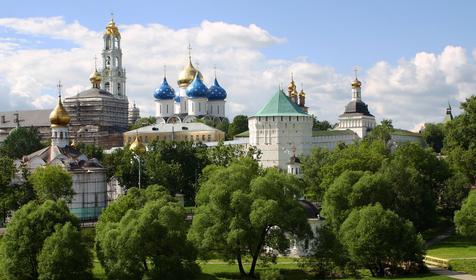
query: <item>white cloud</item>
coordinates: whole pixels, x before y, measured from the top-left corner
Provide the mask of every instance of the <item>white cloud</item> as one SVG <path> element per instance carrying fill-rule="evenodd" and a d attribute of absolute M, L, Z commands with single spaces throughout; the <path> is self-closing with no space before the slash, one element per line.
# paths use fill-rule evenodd
<path fill-rule="evenodd" d="M 160 85 L 163 75 L 163 66 L 167 64 L 167 78 L 177 91 L 176 80 L 187 59 L 187 44 L 192 43 L 192 59 L 199 67 L 207 83 L 211 83 L 215 64 L 220 83 L 228 92 L 227 106 L 229 117 L 239 114 L 254 114 L 280 86 L 287 87 L 291 71 L 299 87 L 303 82 L 310 111 L 320 118 L 335 122 L 351 96 L 350 82 L 352 77 L 338 72 L 331 66 L 323 66 L 301 58 L 291 60 L 265 57 L 262 48 L 279 44 L 284 48 L 287 44 L 285 38 L 278 38 L 256 25 L 245 26 L 220 22 L 203 21 L 199 26 L 180 29 L 174 29 L 157 23 L 124 25 L 119 25 L 122 36 L 123 62 L 127 72 L 127 93 L 131 102 L 135 100 L 143 115 L 154 114 L 153 90 Z M 56 99 L 56 85 L 59 79 L 63 82 L 65 95 L 70 96 L 89 87 L 88 77 L 94 65 L 93 57 L 100 54 L 102 47 L 102 31 L 91 31 L 77 22 L 67 23 L 60 17 L 45 18 L 0 18 L 0 26 L 8 29 L 17 34 L 14 38 L 0 38 L 0 95 L 3 101 L 0 105 L 0 110 L 53 107 Z M 445 104 L 449 101 L 454 105 L 476 91 L 475 50 L 469 57 L 464 48 L 449 45 L 440 53 L 421 52 L 409 59 L 402 59 L 395 63 L 383 61 L 377 63 L 366 72 L 363 78 L 363 98 L 378 119 L 391 118 L 397 126 L 411 129 L 424 121 L 440 121 L 443 117 Z M 50 47 L 36 48 L 41 37 L 66 41 L 74 45 L 68 48 Z"/>

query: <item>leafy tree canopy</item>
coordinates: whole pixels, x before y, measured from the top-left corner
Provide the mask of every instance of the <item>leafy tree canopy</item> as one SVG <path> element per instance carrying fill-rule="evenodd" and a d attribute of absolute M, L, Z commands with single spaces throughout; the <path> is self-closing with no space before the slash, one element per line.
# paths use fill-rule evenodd
<path fill-rule="evenodd" d="M 227 167 L 207 167 L 204 176 L 208 179 L 202 182 L 196 200 L 197 208 L 189 235 L 189 239 L 195 243 L 205 258 L 214 252 L 220 254 L 223 258 L 228 260 L 233 259 L 237 260 L 241 275 L 254 276 L 257 259 L 261 254 L 265 245 L 283 253 L 289 246 L 289 241 L 284 234 L 289 233 L 304 236 L 309 233 L 309 226 L 303 209 L 295 199 L 299 194 L 300 190 L 296 187 L 295 177 L 280 173 L 275 169 L 268 169 L 263 173 L 260 169 L 257 162 L 249 158 L 243 158 L 232 163 Z M 249 273 L 245 272 L 242 260 L 244 256 L 250 256 L 252 261 Z"/>
<path fill-rule="evenodd" d="M 354 209 L 347 218 L 340 229 L 340 238 L 342 243 L 349 253 L 351 259 L 361 266 L 369 269 L 373 276 L 383 277 L 388 270 L 391 274 L 396 274 L 401 270 L 406 269 L 415 272 L 419 271 L 423 266 L 424 242 L 420 235 L 417 235 L 411 222 L 402 219 L 396 214 L 390 210 L 386 210 L 379 204 L 372 206 L 367 206 L 360 209 Z M 405 267 L 401 265 L 405 263 Z"/>
<path fill-rule="evenodd" d="M 227 135 L 228 139 L 233 139 L 234 136 L 248 130 L 248 117 L 245 115 L 238 115 L 236 116 L 235 116 L 232 122 L 229 126 Z"/>
<path fill-rule="evenodd" d="M 476 192 L 472 191 L 463 203 L 461 209 L 455 213 L 454 220 L 456 227 L 457 232 L 462 235 L 474 238 L 476 238 Z"/>
<path fill-rule="evenodd" d="M 444 137 L 445 137 L 444 126 L 442 123 L 432 124 L 434 123 L 426 123 L 422 132 L 422 135 L 424 139 L 428 146 L 432 148 L 434 152 L 439 153 L 440 153 L 443 147 Z"/>
<path fill-rule="evenodd" d="M 65 199 L 67 202 L 71 201 L 74 194 L 72 187 L 72 178 L 70 174 L 59 165 L 49 165 L 47 166 L 38 168 L 32 173 L 28 179 L 33 187 L 40 202 L 46 201 L 47 199 L 54 200 Z"/>
<path fill-rule="evenodd" d="M 44 147 L 41 141 L 39 133 L 37 129 L 33 127 L 28 128 L 26 127 L 19 127 L 12 130 L 0 147 L 0 154 L 14 159 L 20 159 L 22 156 L 30 154 Z"/>
<path fill-rule="evenodd" d="M 140 128 L 146 126 L 151 125 L 156 123 L 156 117 L 152 116 L 148 117 L 146 117 L 138 119 L 136 122 L 129 127 L 129 130 L 132 130 Z"/>

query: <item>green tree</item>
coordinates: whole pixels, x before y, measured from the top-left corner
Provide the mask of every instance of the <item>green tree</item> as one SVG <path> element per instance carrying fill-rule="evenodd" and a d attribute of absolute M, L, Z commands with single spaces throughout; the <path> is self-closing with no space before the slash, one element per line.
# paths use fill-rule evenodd
<path fill-rule="evenodd" d="M 303 178 L 305 183 L 307 187 L 307 195 L 314 198 L 316 200 L 322 199 L 322 195 L 325 190 L 323 189 L 321 184 L 323 180 L 324 175 L 322 171 L 324 165 L 329 163 L 329 158 L 331 153 L 328 149 L 317 147 L 312 149 L 310 155 L 303 158 L 302 163 Z"/>
<path fill-rule="evenodd" d="M 8 225 L 4 236 L 2 240 L 0 265 L 3 275 L 10 280 L 34 280 L 38 279 L 38 257 L 43 247 L 44 242 L 55 230 L 56 225 L 63 225 L 70 221 L 74 227 L 79 228 L 79 222 L 77 218 L 71 214 L 63 200 L 55 201 L 47 200 L 41 205 L 34 201 L 28 203 L 17 211 Z"/>
<path fill-rule="evenodd" d="M 327 120 L 321 121 L 318 120 L 317 117 L 313 116 L 313 130 L 324 131 L 331 129 L 332 129 L 332 126 Z"/>
<path fill-rule="evenodd" d="M 372 130 L 366 137 L 369 141 L 380 141 L 384 143 L 385 145 L 389 142 L 391 138 L 391 134 L 394 130 L 393 123 L 392 125 L 392 120 L 386 119 L 385 119 L 380 122 L 382 123 L 378 125 L 374 128 Z"/>
<path fill-rule="evenodd" d="M 440 153 L 443 147 L 444 137 L 445 136 L 444 131 L 444 125 L 441 123 L 434 124 L 432 123 L 426 123 L 422 132 L 422 135 L 424 139 L 428 146 L 432 148 L 434 152 L 439 153 Z"/>
<path fill-rule="evenodd" d="M 127 189 L 139 186 L 139 160 L 141 164 L 140 173 L 141 171 L 141 185 L 146 187 L 149 183 L 149 179 L 145 171 L 145 156 L 135 157 L 133 152 L 126 148 L 123 149 L 119 149 L 114 151 L 110 154 L 104 156 L 103 164 L 107 171 L 107 175 L 108 179 L 112 178 L 113 176 L 116 177 L 120 185 Z"/>
<path fill-rule="evenodd" d="M 469 191 L 471 187 L 471 183 L 465 175 L 461 173 L 457 172 L 446 180 L 445 186 L 441 193 L 441 196 L 438 202 L 445 216 L 452 217 L 455 211 L 460 209 L 464 200 L 468 195 Z"/>
<path fill-rule="evenodd" d="M 49 199 L 54 200 L 64 199 L 68 202 L 71 201 L 74 194 L 72 187 L 72 178 L 70 174 L 59 165 L 49 165 L 47 166 L 38 168 L 32 173 L 28 179 L 36 193 L 39 200 L 42 202 Z"/>
<path fill-rule="evenodd" d="M 289 246 L 289 241 L 284 234 L 287 233 L 302 237 L 309 233 L 309 227 L 304 211 L 295 198 L 299 196 L 300 190 L 296 188 L 295 177 L 280 173 L 275 169 L 268 169 L 262 174 L 256 161 L 249 158 L 243 158 L 238 161 L 233 162 L 227 167 L 209 166 L 204 173 L 207 180 L 202 181 L 196 200 L 197 208 L 189 234 L 189 239 L 195 243 L 204 257 L 209 257 L 211 253 L 218 253 L 226 260 L 237 260 L 241 276 L 254 276 L 257 261 L 263 251 L 263 247 L 267 246 L 283 253 Z M 246 273 L 243 264 L 243 259 L 246 255 L 251 257 L 251 269 Z"/>
<path fill-rule="evenodd" d="M 12 130 L 0 147 L 0 154 L 9 157 L 13 159 L 20 159 L 22 156 L 30 154 L 44 147 L 41 141 L 38 130 L 33 127 L 29 128 L 25 127 L 19 127 Z"/>
<path fill-rule="evenodd" d="M 55 226 L 55 232 L 45 239 L 44 243 L 38 258 L 38 268 L 39 280 L 53 280 L 72 279 L 83 280 L 92 279 L 92 275 L 91 271 L 92 265 L 92 256 L 91 252 L 82 241 L 80 233 L 77 228 L 68 222 L 63 225 L 59 224 Z"/>
<path fill-rule="evenodd" d="M 221 140 L 216 146 L 207 148 L 207 152 L 208 162 L 215 165 L 222 166 L 228 166 L 232 162 L 242 157 L 247 156 L 255 159 L 260 157 L 260 151 L 255 148 L 256 147 L 251 146 L 245 151 L 241 146 L 233 145 L 225 145 Z"/>
<path fill-rule="evenodd" d="M 192 279 L 199 275 L 199 266 L 195 263 L 196 257 L 196 251 L 192 245 L 186 238 L 188 224 L 185 218 L 185 209 L 176 202 L 159 187 L 151 187 L 150 190 L 134 191 L 133 196 L 142 196 L 143 200 L 148 200 L 143 207 L 136 208 L 140 203 L 135 202 L 128 198 L 122 200 L 116 205 L 123 206 L 107 209 L 107 216 L 100 219 L 97 229 L 96 241 L 100 246 L 99 258 L 109 278 L 114 279 L 142 279 L 148 277 L 147 279 Z"/>
<path fill-rule="evenodd" d="M 184 194 L 185 198 L 185 202 L 189 205 L 193 205 L 193 203 L 198 185 L 198 181 L 202 173 L 202 169 L 208 164 L 207 150 L 206 146 L 200 143 L 188 142 L 173 142 L 155 141 L 148 147 L 150 148 L 145 158 L 144 168 L 150 184 L 156 184 L 164 186 L 172 195 L 179 193 Z"/>
<path fill-rule="evenodd" d="M 2 220 L 4 224 L 9 213 L 12 208 L 13 201 L 12 200 L 12 192 L 13 194 L 12 182 L 15 172 L 15 168 L 13 162 L 10 158 L 4 157 L 0 157 L 0 207 L 2 216 Z"/>
<path fill-rule="evenodd" d="M 476 238 L 476 192 L 472 191 L 469 195 L 464 201 L 462 206 L 460 210 L 455 212 L 454 218 L 454 222 L 456 226 L 456 229 L 459 234 L 473 238 Z"/>
<path fill-rule="evenodd" d="M 229 139 L 233 139 L 235 135 L 239 134 L 248 130 L 248 117 L 245 115 L 237 115 L 230 124 L 228 128 L 227 138 Z"/>
<path fill-rule="evenodd" d="M 372 206 L 367 206 L 363 208 L 353 210 L 343 224 L 340 230 L 340 238 L 342 243 L 349 253 L 351 259 L 359 265 L 370 270 L 373 276 L 383 277 L 387 270 L 392 274 L 396 274 L 401 270 L 406 269 L 415 272 L 421 269 L 423 265 L 424 242 L 420 235 L 417 235 L 411 222 L 402 219 L 396 214 L 389 210 L 384 210 L 380 204 Z"/>
<path fill-rule="evenodd" d="M 449 163 L 455 171 L 463 173 L 469 180 L 473 181 L 476 175 L 476 96 L 473 95 L 460 105 L 463 112 L 445 125 L 445 133 L 443 153 L 447 155 Z"/>
<path fill-rule="evenodd" d="M 102 162 L 104 157 L 103 149 L 100 147 L 93 144 L 78 143 L 76 147 L 78 150 L 89 158 L 95 158 L 99 161 Z"/>

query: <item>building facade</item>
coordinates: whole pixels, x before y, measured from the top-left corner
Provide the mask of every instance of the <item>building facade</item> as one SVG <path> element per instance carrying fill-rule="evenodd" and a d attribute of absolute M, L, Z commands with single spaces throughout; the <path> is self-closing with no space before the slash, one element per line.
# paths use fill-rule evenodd
<path fill-rule="evenodd" d="M 73 199 L 68 205 L 70 211 L 83 221 L 97 219 L 100 214 L 107 204 L 106 179 L 106 171 L 96 159 L 88 159 L 86 155 L 80 153 L 75 147 L 70 145 L 70 133 L 68 128 L 71 118 L 64 107 L 62 103 L 60 94 L 58 104 L 51 113 L 49 117 L 51 129 L 51 144 L 47 147 L 26 156 L 16 164 L 25 166 L 31 171 L 49 165 L 58 165 L 65 169 L 72 177 L 72 186 L 74 193 Z"/>

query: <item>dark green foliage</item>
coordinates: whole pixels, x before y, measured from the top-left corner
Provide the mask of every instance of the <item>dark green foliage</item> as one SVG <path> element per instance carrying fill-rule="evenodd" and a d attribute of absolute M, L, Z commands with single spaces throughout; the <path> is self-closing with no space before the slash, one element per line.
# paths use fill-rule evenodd
<path fill-rule="evenodd" d="M 448 156 L 448 160 L 453 169 L 465 175 L 469 180 L 473 181 L 476 175 L 476 96 L 470 96 L 465 102 L 461 103 L 462 113 L 451 121 L 446 124 L 445 131 L 445 136 L 443 153 Z"/>
<path fill-rule="evenodd" d="M 95 146 L 94 144 L 90 144 L 80 143 L 76 145 L 76 147 L 78 150 L 89 158 L 95 158 L 99 161 L 102 162 L 104 157 L 103 150 L 101 147 Z"/>
<path fill-rule="evenodd" d="M 127 189 L 134 187 L 138 187 L 139 169 L 139 159 L 141 163 L 141 185 L 146 186 L 150 183 L 147 175 L 145 172 L 145 158 L 142 154 L 139 158 L 133 156 L 135 154 L 126 147 L 126 148 L 113 151 L 110 155 L 105 155 L 104 159 L 103 164 L 107 171 L 107 175 L 108 179 L 114 176 L 119 181 L 120 185 Z"/>
<path fill-rule="evenodd" d="M 441 192 L 441 196 L 438 204 L 441 208 L 442 214 L 448 217 L 453 217 L 455 211 L 461 208 L 461 206 L 465 198 L 467 197 L 471 187 L 471 183 L 469 179 L 462 173 L 457 172 L 451 176 L 453 177 L 448 178 L 445 184 L 444 188 Z"/>
<path fill-rule="evenodd" d="M 149 150 L 145 158 L 144 168 L 150 184 L 158 184 L 163 186 L 173 195 L 180 193 L 185 196 L 185 201 L 187 205 L 193 205 L 195 195 L 198 185 L 198 181 L 204 167 L 208 164 L 207 151 L 206 146 L 200 143 L 188 142 L 159 142 L 155 141 L 149 146 Z"/>
<path fill-rule="evenodd" d="M 225 132 L 225 137 L 229 127 L 229 120 L 226 118 L 222 119 L 218 118 L 205 118 L 201 119 L 198 119 L 195 121 L 203 123 L 207 125 Z"/>
<path fill-rule="evenodd" d="M 20 159 L 22 156 L 30 154 L 44 147 L 41 141 L 38 130 L 33 127 L 29 128 L 23 127 L 19 127 L 12 130 L 5 140 L 0 146 L 0 154 L 14 159 Z"/>
<path fill-rule="evenodd" d="M 373 206 L 367 206 L 363 208 L 353 210 L 343 224 L 339 232 L 341 242 L 349 253 L 351 259 L 362 267 L 368 268 L 374 276 L 382 277 L 386 274 L 394 275 L 406 270 L 408 272 L 419 272 L 423 266 L 424 242 L 420 235 L 417 235 L 411 222 L 402 219 L 396 214 L 389 210 L 384 210 L 380 204 Z"/>
<path fill-rule="evenodd" d="M 35 201 L 29 202 L 17 211 L 8 225 L 4 236 L 2 242 L 0 263 L 3 275 L 10 280 L 34 280 L 38 279 L 38 257 L 43 247 L 44 241 L 53 234 L 56 225 L 63 225 L 70 221 L 74 227 L 79 228 L 79 222 L 77 218 L 72 215 L 63 200 L 55 201 L 48 200 L 40 205 Z"/>
<path fill-rule="evenodd" d="M 110 279 L 192 279 L 198 276 L 200 270 L 195 262 L 196 256 L 196 251 L 186 238 L 188 224 L 185 219 L 185 209 L 172 199 L 162 187 L 152 186 L 145 190 L 131 189 L 128 194 L 122 197 L 105 210 L 97 225 L 96 246 L 97 255 Z"/>
<path fill-rule="evenodd" d="M 59 280 L 68 279 L 83 280 L 92 279 L 92 275 L 91 271 L 92 265 L 92 255 L 90 249 L 85 246 L 82 242 L 80 233 L 77 228 L 69 222 L 63 225 L 59 224 L 55 226 L 55 232 L 45 239 L 42 249 L 38 257 L 38 266 L 39 280 Z"/>
<path fill-rule="evenodd" d="M 229 139 L 233 139 L 235 135 L 239 134 L 248 130 L 248 117 L 245 115 L 237 115 L 230 124 L 228 128 L 227 138 Z"/>
<path fill-rule="evenodd" d="M 387 119 L 383 119 L 381 123 L 374 128 L 372 130 L 365 138 L 369 141 L 379 141 L 387 145 L 391 138 L 391 134 L 394 130 L 393 123 L 392 125 L 392 120 Z"/>
<path fill-rule="evenodd" d="M 70 174 L 60 166 L 56 165 L 49 165 L 47 166 L 38 168 L 30 175 L 28 179 L 32 186 L 40 202 L 48 200 L 56 200 L 63 199 L 67 201 L 71 201 L 74 194 L 72 187 L 72 178 Z"/>
<path fill-rule="evenodd" d="M 223 141 L 220 141 L 216 146 L 207 148 L 207 155 L 209 164 L 212 164 L 220 166 L 227 166 L 233 161 L 245 156 L 256 159 L 260 157 L 261 152 L 253 146 L 250 146 L 246 152 L 241 146 L 233 145 L 224 145 Z"/>
<path fill-rule="evenodd" d="M 432 123 L 426 123 L 422 132 L 422 135 L 424 139 L 428 146 L 432 148 L 434 152 L 439 153 L 440 153 L 443 147 L 444 137 L 445 136 L 444 129 L 444 125 L 441 123 L 434 124 Z"/>
<path fill-rule="evenodd" d="M 197 208 L 188 238 L 196 244 L 205 259 L 214 253 L 218 253 L 226 260 L 237 260 L 241 275 L 254 276 L 257 259 L 261 254 L 264 246 L 268 246 L 283 253 L 289 246 L 289 240 L 284 236 L 284 232 L 303 237 L 310 233 L 305 214 L 303 209 L 295 199 L 300 193 L 294 177 L 280 173 L 275 169 L 267 169 L 263 175 L 256 161 L 246 157 L 231 163 L 228 167 L 208 166 L 203 173 L 206 180 L 202 181 L 196 200 Z M 242 259 L 246 256 L 250 256 L 252 260 L 250 271 L 246 273 L 242 264 Z"/>
<path fill-rule="evenodd" d="M 456 227 L 457 232 L 462 235 L 467 237 L 476 238 L 476 192 L 472 191 L 463 203 L 461 209 L 455 213 L 454 220 Z"/>
<path fill-rule="evenodd" d="M 321 121 L 318 120 L 317 117 L 313 116 L 313 130 L 321 131 L 325 131 L 333 128 L 332 127 L 332 126 L 327 120 Z"/>

